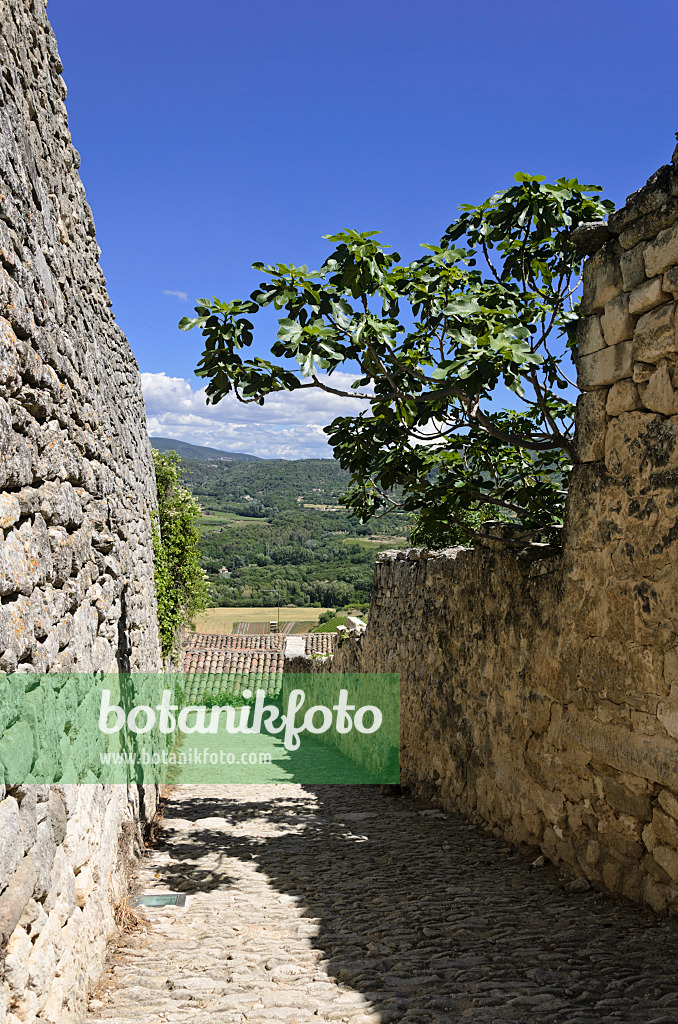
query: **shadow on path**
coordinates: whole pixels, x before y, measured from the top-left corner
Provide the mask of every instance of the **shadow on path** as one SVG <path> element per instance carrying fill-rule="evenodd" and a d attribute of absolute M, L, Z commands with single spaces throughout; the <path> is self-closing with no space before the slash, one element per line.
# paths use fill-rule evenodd
<path fill-rule="evenodd" d="M 422 809 L 405 798 L 393 798 L 367 786 L 304 786 L 298 791 L 305 801 L 282 795 L 276 787 L 228 787 L 177 790 L 167 809 L 167 844 L 159 852 L 168 854 L 158 874 L 159 887 L 191 893 L 223 892 L 234 884 L 226 860 L 252 861 L 278 892 L 292 898 L 305 917 L 317 920 L 317 934 L 310 941 L 322 954 L 325 973 L 366 998 L 382 1020 L 427 1024 L 432 1021 L 527 1022 L 534 1024 L 603 1024 L 677 1024 L 678 996 L 675 973 L 678 956 L 678 925 L 599 893 L 565 894 L 551 869 L 533 870 L 493 836 L 449 814 Z M 173 827 L 173 817 L 193 823 L 184 836 Z M 209 867 L 201 866 L 201 855 L 210 852 Z"/>

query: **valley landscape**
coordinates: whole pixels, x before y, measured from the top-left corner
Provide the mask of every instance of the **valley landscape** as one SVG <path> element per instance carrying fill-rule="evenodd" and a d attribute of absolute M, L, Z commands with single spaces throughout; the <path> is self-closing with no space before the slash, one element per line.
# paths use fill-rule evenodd
<path fill-rule="evenodd" d="M 211 609 L 204 614 L 213 618 L 217 609 L 230 610 L 222 615 L 223 631 L 231 632 L 238 620 L 259 621 L 260 616 L 245 615 L 245 609 L 270 609 L 261 621 L 275 618 L 279 602 L 282 621 L 315 622 L 324 609 L 350 608 L 367 611 L 377 551 L 407 546 L 409 520 L 406 514 L 393 513 L 362 526 L 339 502 L 349 483 L 349 475 L 332 459 L 271 460 L 191 445 L 167 438 L 150 438 L 154 448 L 176 451 L 182 458 L 182 481 L 203 507 L 200 549 L 209 584 Z M 198 629 L 207 629 L 201 617 Z"/>

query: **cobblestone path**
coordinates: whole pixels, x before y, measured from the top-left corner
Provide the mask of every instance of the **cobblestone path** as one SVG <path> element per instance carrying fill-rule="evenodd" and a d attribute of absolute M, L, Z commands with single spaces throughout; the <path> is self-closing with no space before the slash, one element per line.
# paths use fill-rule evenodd
<path fill-rule="evenodd" d="M 567 894 L 550 868 L 532 869 L 492 836 L 450 815 L 424 810 L 405 798 L 387 797 L 374 788 L 354 786 L 310 787 L 291 785 L 179 787 L 168 803 L 161 841 L 146 861 L 140 879 L 143 890 L 186 892 L 185 908 L 148 909 L 149 931 L 134 933 L 111 960 L 108 985 L 90 1007 L 89 1023 L 257 1024 L 329 1021 L 357 1024 L 398 1021 L 420 1024 L 439 1022 L 561 1024 L 676 1024 L 678 1020 L 678 924 L 594 892 Z"/>

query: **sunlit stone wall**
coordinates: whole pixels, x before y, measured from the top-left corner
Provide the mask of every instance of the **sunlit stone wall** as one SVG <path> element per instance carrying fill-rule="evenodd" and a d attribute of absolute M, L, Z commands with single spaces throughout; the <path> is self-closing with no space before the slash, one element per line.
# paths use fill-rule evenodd
<path fill-rule="evenodd" d="M 0 471 L 0 672 L 81 672 L 154 669 L 159 663 L 149 510 L 154 499 L 154 478 L 137 365 L 110 311 L 92 217 L 78 173 L 80 159 L 70 140 L 60 59 L 42 0 L 0 0 Z M 155 790 L 120 787 L 5 786 L 0 742 L 0 950 L 6 962 L 0 985 L 0 1021 L 73 1020 L 83 1007 L 85 993 L 101 972 L 106 940 L 114 927 L 112 908 L 125 890 L 125 863 L 140 844 L 140 821 L 154 811 Z M 0 677 L 0 728 L 11 727 L 17 703 L 10 699 L 11 678 Z M 34 756 L 27 737 L 27 758 Z"/>

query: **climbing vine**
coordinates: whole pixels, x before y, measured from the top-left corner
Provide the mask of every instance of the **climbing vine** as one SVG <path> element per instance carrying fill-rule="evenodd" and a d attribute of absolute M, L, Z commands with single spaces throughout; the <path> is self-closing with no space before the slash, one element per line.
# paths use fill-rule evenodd
<path fill-rule="evenodd" d="M 197 522 L 203 510 L 188 490 L 179 483 L 181 459 L 175 451 L 161 453 L 154 450 L 153 454 L 157 488 L 158 508 L 153 515 L 153 544 L 160 641 L 163 658 L 169 658 L 178 654 L 181 634 L 185 628 L 194 626 L 194 615 L 205 607 L 208 594 L 204 573 L 201 567 L 198 547 L 199 533 Z"/>

